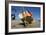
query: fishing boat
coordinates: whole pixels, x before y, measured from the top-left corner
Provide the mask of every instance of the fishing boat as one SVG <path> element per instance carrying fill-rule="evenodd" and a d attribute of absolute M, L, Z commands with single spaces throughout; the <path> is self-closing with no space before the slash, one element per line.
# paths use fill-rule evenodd
<path fill-rule="evenodd" d="M 25 12 L 19 13 L 19 17 L 22 21 L 25 28 L 28 24 L 32 24 L 33 19 L 32 15 L 33 16 L 31 12 L 27 11 L 23 11 Z"/>

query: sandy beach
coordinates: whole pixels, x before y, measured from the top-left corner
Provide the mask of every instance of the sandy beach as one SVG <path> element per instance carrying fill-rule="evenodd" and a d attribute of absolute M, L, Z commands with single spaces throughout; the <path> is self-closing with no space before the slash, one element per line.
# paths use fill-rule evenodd
<path fill-rule="evenodd" d="M 29 24 L 25 27 L 24 26 L 24 25 L 19 24 L 23 22 L 20 20 L 16 21 L 18 20 L 12 20 L 11 23 L 11 28 L 13 29 L 20 28 L 39 28 L 40 26 L 40 21 L 38 21 L 38 20 L 31 24 Z"/>

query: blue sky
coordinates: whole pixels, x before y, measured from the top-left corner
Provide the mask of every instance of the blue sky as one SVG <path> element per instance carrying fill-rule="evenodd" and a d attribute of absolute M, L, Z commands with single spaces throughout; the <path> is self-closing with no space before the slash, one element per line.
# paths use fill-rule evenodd
<path fill-rule="evenodd" d="M 25 7 L 21 6 L 23 7 L 19 6 L 11 6 L 11 13 L 14 14 L 15 14 L 17 20 L 18 18 L 19 20 L 18 14 L 23 11 L 27 11 L 26 10 L 30 12 L 32 12 L 34 18 L 36 19 L 40 19 L 40 7 Z"/>

